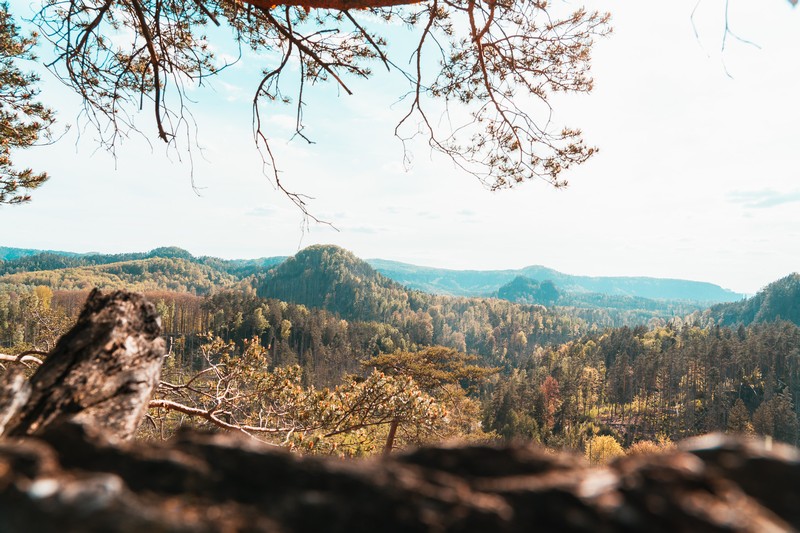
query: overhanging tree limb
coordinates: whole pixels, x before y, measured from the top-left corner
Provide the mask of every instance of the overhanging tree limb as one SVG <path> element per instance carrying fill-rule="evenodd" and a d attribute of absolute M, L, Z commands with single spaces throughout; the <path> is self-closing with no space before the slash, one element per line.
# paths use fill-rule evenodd
<path fill-rule="evenodd" d="M 364 10 L 411 5 L 421 3 L 421 0 L 277 0 L 273 1 L 255 0 L 242 0 L 243 3 L 249 4 L 259 8 L 269 10 L 279 6 L 284 6 L 301 7 L 305 9 L 329 9 L 342 11 L 353 10 Z"/>
<path fill-rule="evenodd" d="M 235 46 L 248 46 L 265 58 L 264 76 L 253 98 L 255 138 L 274 184 L 306 214 L 309 197 L 287 189 L 278 170 L 261 110 L 265 103 L 287 103 L 297 107 L 296 136 L 310 143 L 302 123 L 307 89 L 320 82 L 332 81 L 348 94 L 354 92 L 348 78 L 371 78 L 373 62 L 397 72 L 408 82 L 409 108 L 395 132 L 405 143 L 422 132 L 431 149 L 444 154 L 491 189 L 507 188 L 531 179 L 541 179 L 557 187 L 566 184 L 561 172 L 588 159 L 596 150 L 584 143 L 579 129 L 556 126 L 549 97 L 556 92 L 589 92 L 593 86 L 589 71 L 593 41 L 609 32 L 609 15 L 580 9 L 569 11 L 535 0 L 430 0 L 418 3 L 405 0 L 214 0 L 55 0 L 45 3 L 34 20 L 55 49 L 54 72 L 83 97 L 87 119 L 97 127 L 101 143 L 113 150 L 120 137 L 139 130 L 134 117 L 146 101 L 152 107 L 157 137 L 175 147 L 193 123 L 186 95 L 188 88 L 220 73 L 227 64 L 221 64 L 213 51 L 222 47 L 206 35 L 210 23 L 231 29 Z M 404 26 L 419 34 L 411 68 L 405 68 L 388 43 L 386 22 Z"/>

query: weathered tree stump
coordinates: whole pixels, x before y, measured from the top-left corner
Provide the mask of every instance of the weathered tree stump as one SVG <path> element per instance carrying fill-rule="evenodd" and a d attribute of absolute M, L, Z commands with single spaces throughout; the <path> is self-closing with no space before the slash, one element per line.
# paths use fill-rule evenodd
<path fill-rule="evenodd" d="M 67 421 L 84 424 L 102 432 L 107 438 L 125 440 L 132 437 L 146 412 L 150 398 L 159 381 L 165 343 L 160 337 L 160 319 L 154 307 L 140 294 L 118 291 L 107 295 L 95 290 L 90 294 L 75 326 L 62 337 L 25 386 L 13 374 L 6 380 L 20 391 L 7 385 L 6 401 L 0 392 L 0 435 L 12 436 L 35 435 L 50 425 Z M 28 392 L 25 399 L 20 393 Z"/>

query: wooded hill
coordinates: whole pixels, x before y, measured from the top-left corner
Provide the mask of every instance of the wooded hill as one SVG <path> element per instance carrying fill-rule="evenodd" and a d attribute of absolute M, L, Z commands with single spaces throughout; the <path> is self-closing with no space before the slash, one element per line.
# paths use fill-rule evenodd
<path fill-rule="evenodd" d="M 95 287 L 104 290 L 125 288 L 129 290 L 141 292 L 160 290 L 206 294 L 213 290 L 232 286 L 238 281 L 237 277 L 212 267 L 184 259 L 174 258 L 148 258 L 88 266 L 60 268 L 53 270 L 38 270 L 27 272 L 19 272 L 0 276 L 0 283 L 34 286 L 44 286 L 59 290 L 88 290 Z"/>
<path fill-rule="evenodd" d="M 389 321 L 394 314 L 419 308 L 421 303 L 415 301 L 422 297 L 421 293 L 411 291 L 375 271 L 371 266 L 348 251 L 338 247 L 317 245 L 306 248 L 269 271 L 258 287 L 258 295 L 327 310 L 349 319 L 357 317 L 362 320 Z"/>
<path fill-rule="evenodd" d="M 800 325 L 800 274 L 795 273 L 772 283 L 767 286 L 751 298 L 738 302 L 714 305 L 705 315 L 711 322 L 726 325 L 761 323 L 786 320 Z"/>
<path fill-rule="evenodd" d="M 492 297 L 500 288 L 520 276 L 539 282 L 550 281 L 562 292 L 576 295 L 588 293 L 656 300 L 675 300 L 701 303 L 707 306 L 714 303 L 739 301 L 745 296 L 709 283 L 681 280 L 638 277 L 594 277 L 569 275 L 541 266 L 531 266 L 514 270 L 492 270 L 482 271 L 438 269 L 379 259 L 370 259 L 364 261 L 384 276 L 408 288 L 441 295 Z M 159 248 L 146 253 L 104 254 L 78 254 L 69 252 L 45 251 L 0 247 L 0 274 L 96 265 L 154 258 L 178 258 L 209 266 L 240 278 L 264 271 L 285 261 L 288 257 L 282 256 L 243 260 L 227 260 L 210 257 L 194 257 L 188 252 L 176 247 Z M 333 251 L 336 246 L 322 246 Z"/>

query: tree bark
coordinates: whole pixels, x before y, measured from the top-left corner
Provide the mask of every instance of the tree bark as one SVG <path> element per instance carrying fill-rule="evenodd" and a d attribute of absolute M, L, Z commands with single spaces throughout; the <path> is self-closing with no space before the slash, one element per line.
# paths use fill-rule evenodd
<path fill-rule="evenodd" d="M 0 427 L 0 433 L 9 436 L 34 435 L 51 425 L 71 420 L 92 427 L 111 439 L 127 440 L 133 436 L 146 412 L 150 398 L 159 381 L 165 343 L 160 336 L 160 320 L 154 306 L 139 294 L 120 291 L 105 295 L 95 289 L 89 296 L 75 326 L 62 337 L 29 381 L 29 396 L 20 407 L 19 395 L 13 395 L 16 400 L 3 416 L 3 403 L 0 399 L 0 423 L 6 418 L 5 431 Z"/>
<path fill-rule="evenodd" d="M 390 425 L 389 431 L 383 452 L 385 456 L 391 453 L 396 435 L 396 433 L 399 423 L 398 419 L 393 419 Z"/>
<path fill-rule="evenodd" d="M 28 400 L 30 395 L 30 386 L 22 370 L 19 365 L 12 365 L 0 378 L 0 435 L 3 435 L 6 426 L 9 422 L 22 408 Z"/>
<path fill-rule="evenodd" d="M 297 6 L 304 7 L 308 9 L 332 9 L 336 10 L 365 9 L 381 8 L 422 3 L 421 0 L 243 0 L 247 3 L 256 7 L 269 10 L 277 6 Z"/>

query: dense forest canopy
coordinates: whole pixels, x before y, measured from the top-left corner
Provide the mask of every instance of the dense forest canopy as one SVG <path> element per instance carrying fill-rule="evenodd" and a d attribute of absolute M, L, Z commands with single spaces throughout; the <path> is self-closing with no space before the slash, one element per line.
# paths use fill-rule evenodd
<path fill-rule="evenodd" d="M 554 447 L 586 451 L 589 461 L 602 462 L 625 451 L 667 450 L 673 440 L 714 430 L 767 435 L 794 444 L 798 438 L 796 397 L 800 390 L 800 330 L 794 310 L 800 298 L 796 274 L 772 284 L 750 299 L 682 313 L 678 302 L 663 318 L 612 308 L 625 298 L 582 293 L 592 306 L 579 308 L 577 299 L 561 306 L 565 293 L 552 283 L 519 278 L 507 288 L 530 298 L 547 300 L 547 305 L 516 303 L 497 298 L 471 298 L 435 295 L 409 289 L 389 279 L 345 249 L 315 245 L 286 260 L 229 261 L 194 257 L 180 249 L 162 248 L 145 254 L 91 255 L 28 254 L 1 264 L 0 291 L 0 346 L 7 355 L 49 350 L 75 317 L 91 285 L 140 286 L 156 304 L 169 346 L 163 385 L 154 401 L 150 424 L 143 431 L 151 437 L 170 435 L 177 425 L 198 424 L 239 432 L 308 453 L 363 455 L 453 437 L 482 440 L 527 438 Z M 227 390 L 218 403 L 209 402 L 211 390 Z"/>

